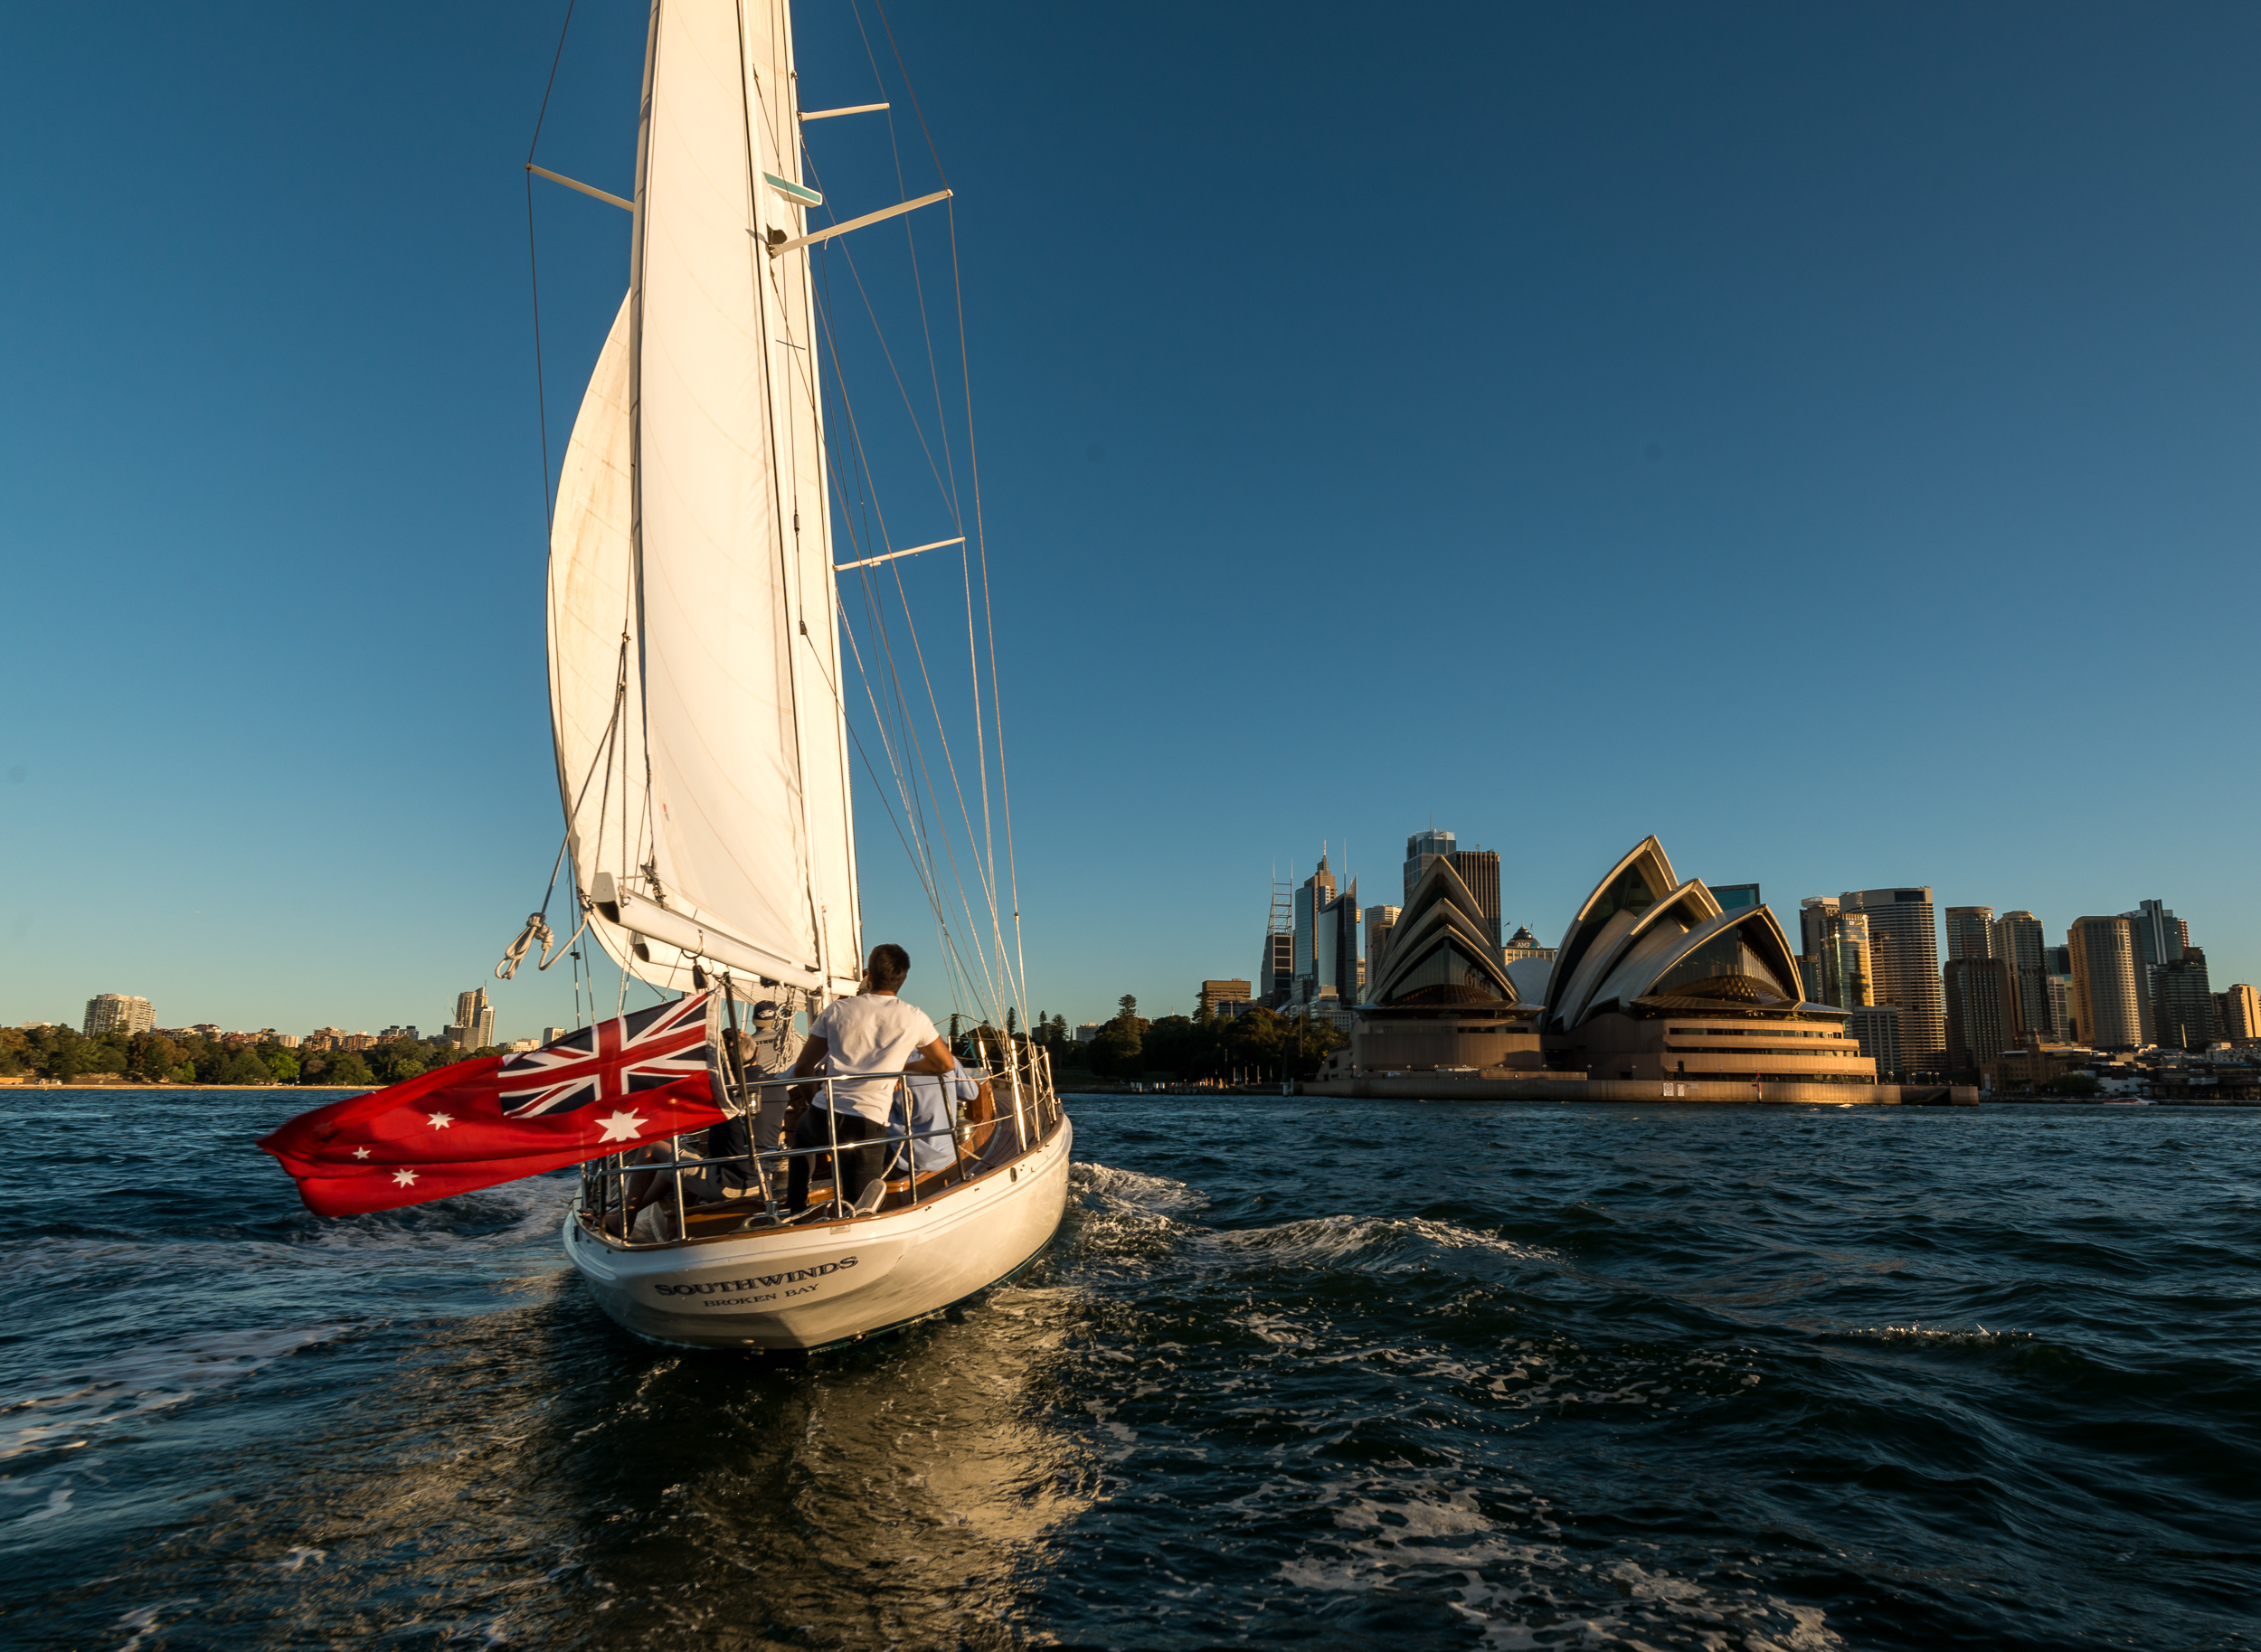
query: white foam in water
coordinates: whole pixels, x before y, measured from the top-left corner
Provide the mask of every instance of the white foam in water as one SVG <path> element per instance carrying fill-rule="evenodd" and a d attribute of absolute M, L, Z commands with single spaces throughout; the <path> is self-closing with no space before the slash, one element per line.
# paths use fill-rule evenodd
<path fill-rule="evenodd" d="M 1517 1260 L 1560 1263 L 1560 1253 L 1526 1245 L 1447 1222 L 1417 1217 L 1366 1217 L 1339 1214 L 1291 1222 L 1274 1226 L 1222 1232 L 1207 1235 L 1209 1241 L 1229 1251 L 1257 1251 L 1272 1260 L 1315 1267 L 1353 1267 L 1374 1272 L 1405 1271 L 1428 1266 L 1433 1250 L 1472 1250 Z"/>
<path fill-rule="evenodd" d="M 81 1437 L 127 1420 L 145 1417 L 179 1405 L 212 1388 L 236 1380 L 298 1349 L 335 1336 L 340 1326 L 210 1334 L 146 1345 L 101 1356 L 99 1367 L 34 1382 L 15 1395 L 0 1399 L 0 1460 L 60 1446 L 86 1443 Z"/>
<path fill-rule="evenodd" d="M 1105 1199 L 1121 1201 L 1153 1210 L 1179 1210 L 1203 1207 L 1209 1204 L 1208 1196 L 1186 1184 L 1164 1177 L 1093 1163 L 1077 1162 L 1070 1166 L 1073 1191 Z"/>
<path fill-rule="evenodd" d="M 1424 1482 L 1400 1484 L 1369 1478 L 1338 1487 L 1277 1487 L 1294 1500 L 1331 1502 L 1335 1525 L 1348 1534 L 1339 1545 L 1321 1545 L 1280 1566 L 1279 1580 L 1299 1591 L 1359 1591 L 1455 1580 L 1453 1609 L 1480 1630 L 1483 1646 L 1512 1649 L 1613 1647 L 1651 1652 L 1661 1640 L 1692 1641 L 1714 1652 L 1842 1652 L 1842 1642 L 1828 1628 L 1823 1612 L 1746 1588 L 1713 1583 L 1671 1572 L 1652 1551 L 1646 1559 L 1587 1560 L 1562 1544 L 1545 1500 L 1512 1484 L 1490 1493 L 1521 1506 L 1506 1520 L 1487 1512 L 1472 1489 Z"/>
<path fill-rule="evenodd" d="M 116 1652 L 136 1652 L 144 1641 L 159 1628 L 160 1615 L 176 1609 L 197 1604 L 194 1597 L 165 1600 L 124 1613 L 118 1620 L 117 1628 L 132 1629 L 131 1637 L 118 1648 Z"/>

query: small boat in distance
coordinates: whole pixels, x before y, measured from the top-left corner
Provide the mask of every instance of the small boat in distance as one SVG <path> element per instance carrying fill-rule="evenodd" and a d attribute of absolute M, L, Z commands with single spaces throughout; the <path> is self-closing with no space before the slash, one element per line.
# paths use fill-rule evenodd
<path fill-rule="evenodd" d="M 712 1160 L 694 1139 L 592 1162 L 563 1227 L 564 1250 L 609 1316 L 635 1333 L 673 1345 L 786 1349 L 832 1345 L 930 1315 L 1016 1273 L 1047 1247 L 1063 1216 L 1073 1136 L 1043 1050 L 1013 1030 L 1026 1020 L 1008 810 L 1001 882 L 991 828 L 991 765 L 1006 798 L 980 519 L 937 480 L 951 535 L 898 549 L 888 541 L 856 407 L 818 366 L 839 359 L 810 263 L 845 232 L 946 200 L 947 189 L 833 224 L 812 222 L 825 197 L 805 171 L 804 122 L 885 111 L 887 103 L 803 111 L 784 0 L 654 0 L 647 40 L 633 202 L 552 176 L 633 212 L 629 287 L 591 377 L 558 480 L 547 586 L 553 731 L 580 927 L 630 979 L 671 995 L 712 989 L 726 1009 L 729 1105 L 752 1123 L 752 1156 Z M 862 1188 L 825 1186 L 827 1150 L 809 1149 L 818 1185 L 799 1217 L 782 1198 L 790 1154 L 775 1135 L 794 1018 L 858 989 L 865 948 L 850 794 L 849 695 L 875 713 L 862 753 L 933 908 L 937 949 L 906 990 L 948 991 L 976 1022 L 987 1107 L 925 1124 L 905 1101 L 885 1175 Z M 930 675 L 866 668 L 916 647 L 918 625 L 966 624 L 975 750 L 957 754 Z M 952 577 L 922 609 L 902 559 L 955 547 Z M 657 1178 L 659 1224 L 633 1225 L 627 1205 Z M 761 1003 L 777 1034 L 756 1044 L 740 1023 Z M 841 595 L 851 573 L 860 584 L 860 647 Z M 828 447 L 827 407 L 844 412 L 847 448 Z M 852 554 L 835 560 L 835 505 Z M 695 1198 L 724 1181 L 738 1197 Z"/>

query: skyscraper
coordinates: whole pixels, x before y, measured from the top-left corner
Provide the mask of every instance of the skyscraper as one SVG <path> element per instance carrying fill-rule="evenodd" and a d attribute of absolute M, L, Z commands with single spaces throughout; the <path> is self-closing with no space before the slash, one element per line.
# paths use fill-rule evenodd
<path fill-rule="evenodd" d="M 493 1043 L 494 1012 L 488 1002 L 484 986 L 458 996 L 455 1019 L 445 1034 L 449 1041 L 464 1049 L 484 1048 Z"/>
<path fill-rule="evenodd" d="M 2021 909 L 2004 912 L 1992 928 L 1992 956 L 2010 967 L 2017 990 L 2018 1034 L 2036 1039 L 2055 1038 L 2060 1031 L 2051 1014 L 2048 984 L 2047 949 L 2043 929 L 2035 915 Z"/>
<path fill-rule="evenodd" d="M 1321 960 L 1320 993 L 1332 989 L 1344 1009 L 1358 1003 L 1360 996 L 1360 911 L 1358 904 L 1358 889 L 1355 878 L 1322 910 L 1322 931 L 1328 954 Z"/>
<path fill-rule="evenodd" d="M 2218 1038 L 2214 999 L 2208 978 L 2206 961 L 2202 949 L 2183 945 L 2179 958 L 2152 969 L 2152 975 L 2154 1038 L 2161 1044 L 2190 1050 L 2203 1050 Z"/>
<path fill-rule="evenodd" d="M 1954 959 L 1968 958 L 1983 958 L 1992 956 L 1994 909 L 1987 906 L 1957 906 L 1945 909 L 1944 917 L 1948 958 Z"/>
<path fill-rule="evenodd" d="M 1949 1072 L 1959 1076 L 1977 1074 L 1982 1064 L 1997 1058 L 2016 1043 L 2016 982 L 2009 965 L 2000 958 L 1964 956 L 1948 960 L 1942 974 L 1947 1021 Z"/>
<path fill-rule="evenodd" d="M 1431 829 L 1408 836 L 1403 872 L 1403 895 L 1408 902 L 1422 875 L 1435 859 L 1448 860 L 1481 908 L 1494 946 L 1501 943 L 1499 862 L 1499 853 L 1480 848 L 1459 851 L 1455 833 Z"/>
<path fill-rule="evenodd" d="M 1255 981 L 1259 1003 L 1275 1009 L 1287 1003 L 1294 975 L 1293 899 L 1291 883 L 1278 881 L 1275 868 L 1263 952 Z"/>
<path fill-rule="evenodd" d="M 1937 1072 L 1946 1055 L 1945 1014 L 1933 891 L 1927 887 L 1847 892 L 1840 897 L 1843 907 L 1864 913 L 1868 920 L 1874 1001 L 1898 1005 L 1902 1011 L 1899 1026 L 1902 1059 L 1908 1072 Z"/>
<path fill-rule="evenodd" d="M 1873 957 L 1868 920 L 1865 912 L 1845 911 L 1840 900 L 1813 896 L 1801 902 L 1802 973 L 1810 977 L 1806 987 L 1815 1001 L 1847 1009 L 1875 1003 Z"/>
<path fill-rule="evenodd" d="M 2155 974 L 2161 968 L 2180 958 L 2188 941 L 2188 927 L 2158 900 L 2143 900 L 2136 910 L 2120 914 L 2133 923 L 2140 1005 L 2143 1017 L 2143 1043 L 2168 1042 L 2154 1024 L 2153 1011 L 2156 1001 Z"/>
<path fill-rule="evenodd" d="M 85 1005 L 83 1031 L 85 1037 L 95 1038 L 115 1032 L 128 1035 L 149 1031 L 154 1027 L 154 1013 L 150 1001 L 143 997 L 105 992 L 89 1000 Z"/>
<path fill-rule="evenodd" d="M 2098 1049 L 2134 1049 L 2143 1042 L 2146 1015 L 2142 1005 L 2142 977 L 2137 959 L 2133 922 L 2125 917 L 2086 916 L 2077 920 L 2068 935 L 2076 1017 L 2082 1039 Z"/>
<path fill-rule="evenodd" d="M 1452 832 L 1431 829 L 1410 835 L 1407 843 L 1403 878 L 1403 896 L 1408 902 L 1422 875 L 1433 860 L 1451 856 L 1456 850 L 1456 836 Z"/>
<path fill-rule="evenodd" d="M 1455 852 L 1448 857 L 1471 894 L 1475 896 L 1485 919 L 1493 945 L 1501 943 L 1501 917 L 1499 857 L 1497 852 L 1479 848 Z"/>
<path fill-rule="evenodd" d="M 1376 980 L 1384 966 L 1386 949 L 1391 932 L 1402 913 L 1402 907 L 1377 904 L 1365 909 L 1365 939 L 1366 966 L 1369 980 Z"/>
<path fill-rule="evenodd" d="M 2221 1037 L 2232 1040 L 2261 1038 L 2261 994 L 2251 985 L 2237 983 L 2218 996 L 2218 1031 Z"/>
<path fill-rule="evenodd" d="M 1849 1030 L 1857 1042 L 1861 1053 L 1874 1062 L 1878 1081 L 1897 1081 L 1906 1071 L 1900 1037 L 1902 1013 L 1897 1005 L 1868 1005 L 1849 1011 Z"/>
<path fill-rule="evenodd" d="M 1323 854 L 1315 872 L 1295 891 L 1293 912 L 1294 960 L 1291 1001 L 1304 1004 L 1318 993 L 1322 949 L 1331 964 L 1333 947 L 1321 948 L 1320 915 L 1337 894 L 1337 883 Z"/>

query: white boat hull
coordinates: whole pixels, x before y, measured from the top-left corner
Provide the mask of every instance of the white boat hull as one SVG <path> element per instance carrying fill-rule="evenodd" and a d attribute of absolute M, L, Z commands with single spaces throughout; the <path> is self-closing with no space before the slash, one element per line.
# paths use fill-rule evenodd
<path fill-rule="evenodd" d="M 607 1314 L 629 1331 L 664 1344 L 707 1348 L 813 1349 L 847 1342 L 934 1314 L 1014 1274 L 1042 1252 L 1055 1234 L 1065 1204 L 1074 1127 L 1064 1118 L 1052 1138 L 1027 1156 L 915 1207 L 847 1221 L 648 1249 L 620 1249 L 586 1232 L 575 1209 L 564 1222 L 564 1249 Z"/>

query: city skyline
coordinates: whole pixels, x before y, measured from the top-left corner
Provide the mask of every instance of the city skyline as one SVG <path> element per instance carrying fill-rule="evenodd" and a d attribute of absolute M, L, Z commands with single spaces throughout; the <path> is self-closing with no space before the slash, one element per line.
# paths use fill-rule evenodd
<path fill-rule="evenodd" d="M 1432 818 L 1501 851 L 1503 921 L 1557 940 L 1596 861 L 1655 831 L 1692 864 L 1797 898 L 1915 880 L 1944 903 L 2035 911 L 2050 933 L 2154 894 L 2192 918 L 2217 983 L 2261 977 L 2261 880 L 2237 871 L 2261 779 L 2222 760 L 2217 719 L 2163 720 L 2065 656 L 2147 612 L 2173 626 L 2180 691 L 2227 709 L 2250 695 L 2251 524 L 2261 518 L 2261 331 L 2248 300 L 2261 222 L 2237 212 L 2261 137 L 2246 77 L 2261 19 L 2240 10 L 1990 12 L 1416 12 L 1379 39 L 1348 10 L 1052 14 L 1002 5 L 979 19 L 911 6 L 894 21 L 957 194 L 1031 1008 L 1093 1018 L 1122 993 L 1182 1006 L 1187 978 L 1243 976 L 1267 866 L 1308 877 L 1323 832 L 1368 901 L 1399 889 L 1404 837 Z M 0 846 L 38 871 L 0 916 L 0 1020 L 72 1020 L 89 995 L 118 988 L 220 1024 L 433 1020 L 539 905 L 562 830 L 543 669 L 544 433 L 553 466 L 625 283 L 625 213 L 561 189 L 539 193 L 544 401 L 535 393 L 523 164 L 559 20 L 413 4 L 372 17 L 278 6 L 222 29 L 176 9 L 28 13 L 13 39 L 0 120 L 29 157 L 17 222 L 43 253 L 0 270 L 25 333 L 0 448 L 19 626 L 1 663 Z M 1685 741 L 1672 767 L 1567 765 L 1596 726 L 1657 728 L 1690 703 L 1685 651 L 1641 647 L 1632 590 L 1668 600 L 1683 632 L 1750 637 L 1774 669 L 1764 750 Z M 642 14 L 599 7 L 576 20 L 545 118 L 544 164 L 615 192 L 631 180 Z M 912 997 L 946 1014 L 933 922 L 873 789 L 857 783 L 865 937 L 910 949 Z M 1319 703 L 1282 696 L 1284 637 L 1332 634 L 1348 609 L 1375 657 L 1466 662 L 1449 683 L 1360 671 Z M 884 128 L 833 120 L 811 145 L 830 197 L 856 207 L 899 199 Z M 851 18 L 811 6 L 796 27 L 809 96 L 867 100 L 872 71 Z M 2049 742 L 2003 742 L 1967 708 L 2038 684 L 2102 766 Z M 570 1021 L 571 986 L 529 968 L 489 993 L 506 1027 Z M 1336 87 L 1376 85 L 1399 112 L 1386 155 L 1343 123 Z M 1187 177 L 1217 179 L 1188 277 L 1176 225 Z M 257 195 L 154 190 L 147 156 Z M 1119 867 L 1173 922 L 1122 923 Z M 1515 738 L 1477 748 L 1469 703 L 1499 706 Z M 1961 616 L 2001 615 L 2005 646 L 1970 651 Z M 877 467 L 924 475 L 913 445 L 885 439 Z M 937 602 L 942 576 L 913 562 L 903 577 Z M 1388 204 L 1344 229 L 1345 193 Z M 1292 706 L 1308 734 L 1251 730 Z"/>
<path fill-rule="evenodd" d="M 1931 930 L 1935 951 L 1925 972 L 1919 964 L 1913 979 L 1928 982 L 1929 1006 L 1922 1013 L 1937 1020 L 1936 1048 L 1946 1049 L 1949 1040 L 1947 991 L 1943 968 L 1960 957 L 1988 956 L 2005 958 L 2011 964 L 2010 988 L 2020 994 L 2020 1025 L 2034 1026 L 2034 1005 L 2048 1005 L 2052 982 L 2071 982 L 2077 973 L 2069 967 L 2063 974 L 2041 968 L 2034 977 L 2020 981 L 2018 958 L 1997 949 L 2020 948 L 2039 957 L 2072 948 L 2077 926 L 2107 920 L 2093 913 L 2084 914 L 2058 929 L 2026 908 L 2001 908 L 1978 903 L 1946 904 L 1930 898 Z M 2209 969 L 2211 995 L 2219 996 L 2247 983 L 2214 960 L 2235 954 L 2234 946 L 2213 948 L 2183 939 L 2190 931 L 2190 919 L 2161 897 L 2142 897 L 2128 910 L 2106 915 L 2111 921 L 2124 923 L 2131 978 L 2124 991 L 2124 1009 L 2115 1008 L 2110 1025 L 2116 1030 L 2124 1019 L 2147 1033 L 2152 1031 L 2150 984 L 2143 973 L 2144 944 L 2138 935 L 2138 914 L 2150 916 L 2155 935 L 2165 936 L 2164 924 L 2179 925 L 2178 938 L 2165 944 L 2195 951 Z M 1848 896 L 1869 895 L 1889 903 L 1897 893 L 1933 895 L 1932 885 L 1884 885 L 1870 891 L 1845 891 L 1842 895 L 1801 896 L 1793 908 L 1779 894 L 1764 900 L 1807 957 L 1821 932 L 1811 910 L 1818 901 L 1834 909 Z M 1561 925 L 1551 926 L 1515 912 L 1515 867 L 1502 856 L 1499 867 L 1484 869 L 1499 881 L 1476 892 L 1488 917 L 1500 931 L 1518 926 L 1529 929 L 1539 946 L 1552 949 L 1563 930 Z M 1395 910 L 1395 902 L 1367 902 L 1354 932 L 1347 937 L 1329 929 L 1326 958 L 1303 960 L 1307 965 L 1324 964 L 1324 979 L 1332 986 L 1347 950 L 1362 973 L 1370 956 L 1376 912 Z M 1181 1005 L 1187 969 L 1200 970 L 1216 963 L 1219 979 L 1230 975 L 1225 960 L 1189 958 L 1171 963 L 1174 970 L 1163 986 L 1131 992 L 1149 1014 L 1188 1014 L 1196 1005 L 1194 999 Z M 1337 873 L 1330 863 L 1296 882 L 1293 911 L 1309 933 L 1319 933 L 1325 913 L 1308 907 L 1306 891 L 1312 878 L 1324 876 L 1326 889 L 1345 899 L 1355 896 L 1355 877 Z M 1029 1005 L 1029 1014 L 1064 1015 L 1071 1024 L 1096 1024 L 1113 1014 L 1121 993 L 1103 993 L 1096 1003 L 1073 1005 L 1064 995 Z M 453 1005 L 448 1031 L 462 1022 L 472 1001 L 490 1034 L 501 1024 L 489 988 L 507 989 L 509 982 L 488 981 L 471 990 L 445 995 Z M 1868 922 L 1877 914 L 1847 906 L 1843 915 L 1859 922 L 1858 939 L 1842 948 L 1846 957 L 1857 954 L 1867 960 L 1872 991 L 1879 986 Z M 52 1021 L 79 1026 L 80 1019 L 50 1015 L 0 1013 L 0 1026 Z M 526 1024 L 546 1028 L 560 1024 L 543 1001 L 530 1001 L 524 1010 Z M 1401 877 L 1411 882 L 1433 856 L 1422 855 L 1399 861 Z M 270 1016 L 247 1023 L 239 1017 L 231 1030 L 282 1029 L 284 1023 Z M 229 1024 L 222 1017 L 198 1017 L 193 1020 L 169 1020 L 165 1024 L 175 1027 Z M 1442 838 L 1449 845 L 1457 835 L 1451 829 L 1430 826 L 1415 836 Z M 1957 930 L 1959 914 L 1983 914 L 1978 928 Z M 1459 858 L 1465 862 L 1479 853 L 1489 861 L 1499 852 L 1460 850 Z M 1909 1046 L 1916 1053 L 1935 1046 L 1927 1034 Z M 1769 880 L 1761 878 L 1750 885 L 1721 885 L 1723 889 L 1767 888 Z M 335 1016 L 339 1027 L 352 1021 L 374 1022 L 377 1017 Z M 1990 949 L 1982 954 L 1956 950 L 1974 942 Z M 502 1030 L 513 1038 L 530 1035 L 510 1030 L 519 1024 L 515 1020 Z M 1266 991 L 1260 977 L 1253 994 L 1261 1001 Z M 308 1023 L 318 1030 L 331 1025 L 330 1018 Z M 132 995 L 147 1007 L 154 995 Z M 85 1014 L 92 1014 L 94 995 L 88 995 Z M 104 989 L 100 997 L 120 996 L 112 989 Z M 1322 847 L 1318 860 L 1330 861 Z M 2256 1011 L 2256 1025 L 2261 1027 L 2261 1010 Z M 1244 936 L 1242 950 L 1252 943 Z M 1818 1001 L 1836 1002 L 1832 995 Z M 1887 1002 L 1879 991 L 1876 1001 Z"/>

